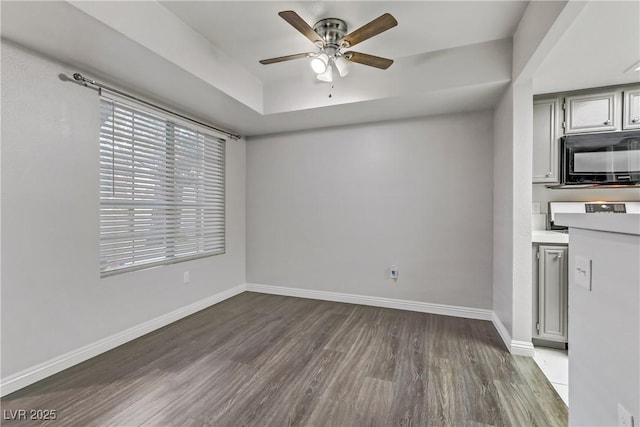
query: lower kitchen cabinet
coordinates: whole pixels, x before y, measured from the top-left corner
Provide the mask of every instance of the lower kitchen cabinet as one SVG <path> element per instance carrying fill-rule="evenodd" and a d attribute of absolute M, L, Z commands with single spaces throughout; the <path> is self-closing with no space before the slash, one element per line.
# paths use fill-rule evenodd
<path fill-rule="evenodd" d="M 564 347 L 568 341 L 568 249 L 566 245 L 535 245 L 534 266 L 533 324 L 534 328 L 532 337 L 538 345 L 544 345 L 546 341 L 554 346 Z"/>

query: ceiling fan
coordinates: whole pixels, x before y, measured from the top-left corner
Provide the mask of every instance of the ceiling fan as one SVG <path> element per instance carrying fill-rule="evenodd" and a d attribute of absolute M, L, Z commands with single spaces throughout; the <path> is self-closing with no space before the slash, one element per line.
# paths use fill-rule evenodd
<path fill-rule="evenodd" d="M 334 67 L 342 78 L 349 73 L 349 62 L 353 62 L 382 69 L 386 69 L 392 64 L 393 60 L 363 53 L 347 50 L 359 43 L 392 28 L 398 24 L 395 18 L 391 14 L 386 13 L 361 27 L 347 34 L 348 29 L 346 24 L 343 20 L 335 18 L 328 18 L 320 20 L 312 27 L 305 22 L 295 11 L 282 11 L 277 14 L 311 41 L 320 49 L 316 52 L 302 53 L 261 60 L 259 62 L 264 65 L 304 58 L 312 58 L 311 67 L 317 74 L 317 78 L 323 81 L 332 82 Z"/>

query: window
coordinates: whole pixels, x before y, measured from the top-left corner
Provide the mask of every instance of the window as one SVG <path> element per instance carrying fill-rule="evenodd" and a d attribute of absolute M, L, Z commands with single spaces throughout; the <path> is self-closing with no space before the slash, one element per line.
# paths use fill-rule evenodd
<path fill-rule="evenodd" d="M 102 277 L 117 273 L 225 253 L 225 140 L 193 125 L 167 118 L 139 107 L 102 96 L 100 100 L 101 120 L 100 139 L 100 271 Z"/>

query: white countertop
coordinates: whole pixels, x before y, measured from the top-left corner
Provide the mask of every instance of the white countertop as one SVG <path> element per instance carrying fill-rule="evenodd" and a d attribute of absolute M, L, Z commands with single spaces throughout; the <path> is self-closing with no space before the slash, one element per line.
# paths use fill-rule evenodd
<path fill-rule="evenodd" d="M 640 235 L 640 214 L 636 213 L 619 214 L 607 213 L 556 213 L 554 224 L 568 227 L 628 234 Z"/>
<path fill-rule="evenodd" d="M 549 243 L 564 244 L 568 244 L 569 240 L 569 236 L 567 233 L 563 233 L 555 231 L 545 230 L 537 230 L 533 229 L 532 232 L 532 243 Z"/>

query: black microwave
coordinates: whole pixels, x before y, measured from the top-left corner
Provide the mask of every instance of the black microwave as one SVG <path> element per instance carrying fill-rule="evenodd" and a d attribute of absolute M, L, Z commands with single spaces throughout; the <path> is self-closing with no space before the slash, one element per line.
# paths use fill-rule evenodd
<path fill-rule="evenodd" d="M 636 131 L 610 132 L 570 135 L 562 137 L 562 184 L 596 184 L 635 185 L 640 184 L 640 130 Z"/>

